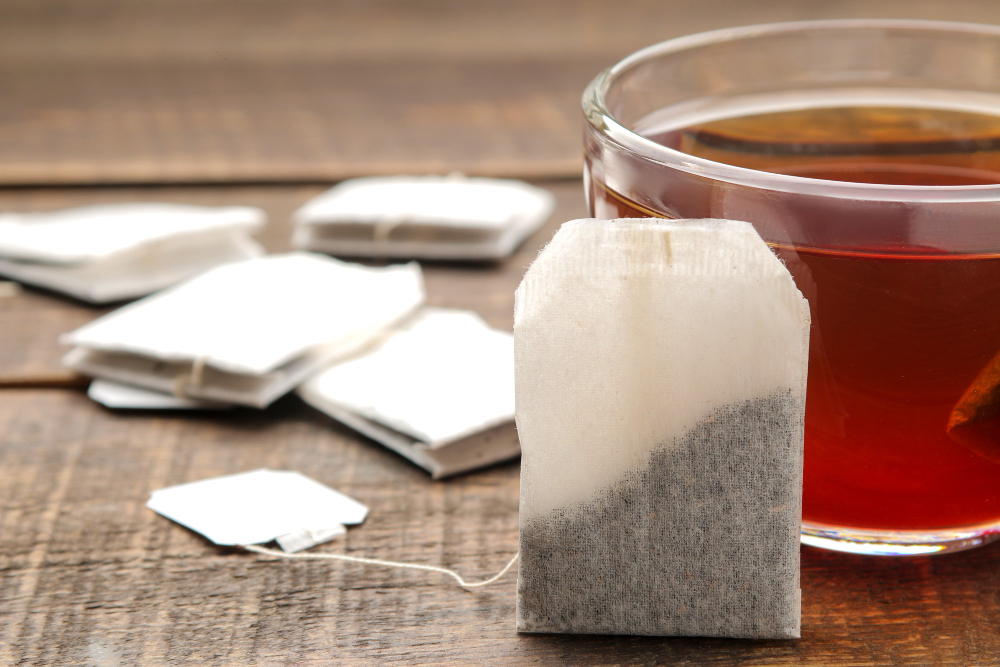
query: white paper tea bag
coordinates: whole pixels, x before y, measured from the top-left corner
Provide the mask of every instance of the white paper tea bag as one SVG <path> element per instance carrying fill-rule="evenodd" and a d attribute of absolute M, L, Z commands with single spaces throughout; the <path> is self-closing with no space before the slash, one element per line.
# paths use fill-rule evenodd
<path fill-rule="evenodd" d="M 104 380 L 92 380 L 88 388 L 88 397 L 108 408 L 134 410 L 226 410 L 234 408 L 232 404 L 197 400 Z"/>
<path fill-rule="evenodd" d="M 730 220 L 580 220 L 566 223 L 530 268 L 515 295 L 516 417 L 522 450 L 517 628 L 525 632 L 785 638 L 799 637 L 799 544 L 802 452 L 809 310 L 787 271 L 749 224 Z"/>
<path fill-rule="evenodd" d="M 304 252 L 260 258 L 216 268 L 177 286 L 117 310 L 62 337 L 62 342 L 76 346 L 63 358 L 66 366 L 88 375 L 184 397 L 265 407 L 331 360 L 354 353 L 373 340 L 381 330 L 408 315 L 424 302 L 421 270 L 415 263 L 376 268 L 341 262 L 327 257 Z"/>
<path fill-rule="evenodd" d="M 306 401 L 340 421 L 405 456 L 440 478 L 474 469 L 517 456 L 519 448 L 512 422 L 514 413 L 514 373 L 513 340 L 511 334 L 490 328 L 475 312 L 425 308 L 405 322 L 383 333 L 381 343 L 358 356 L 331 366 L 302 385 L 297 391 Z"/>
<path fill-rule="evenodd" d="M 349 180 L 314 198 L 296 212 L 293 246 L 338 255 L 472 260 L 495 259 L 507 256 L 529 235 L 535 231 L 548 219 L 554 207 L 554 197 L 548 192 L 519 181 L 478 178 L 426 176 L 418 177 L 395 176 Z"/>
<path fill-rule="evenodd" d="M 103 303 L 143 296 L 219 265 L 259 256 L 263 249 L 249 237 L 263 227 L 266 217 L 260 209 L 248 207 L 205 207 L 152 203 L 137 203 L 84 207 L 45 213 L 0 215 L 0 274 L 31 284 L 67 294 L 92 303 Z"/>
<path fill-rule="evenodd" d="M 253 471 L 187 483 L 154 491 L 147 505 L 150 509 L 203 535 L 216 544 L 225 546 L 252 545 L 276 541 L 287 552 L 295 552 L 330 540 L 346 532 L 345 525 L 361 524 L 369 511 L 364 505 L 297 472 L 260 469 Z"/>

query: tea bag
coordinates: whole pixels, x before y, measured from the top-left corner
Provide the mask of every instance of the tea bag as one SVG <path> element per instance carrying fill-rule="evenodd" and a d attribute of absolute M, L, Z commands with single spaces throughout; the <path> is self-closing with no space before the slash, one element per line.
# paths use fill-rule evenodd
<path fill-rule="evenodd" d="M 151 293 L 216 266 L 259 256 L 264 252 L 249 236 L 264 227 L 265 215 L 260 209 L 248 207 L 205 207 L 152 203 L 137 203 L 84 207 L 45 213 L 0 215 L 0 274 L 30 284 L 60 292 L 95 304 L 134 298 Z"/>
<path fill-rule="evenodd" d="M 799 637 L 799 544 L 803 431 L 809 310 L 788 272 L 748 223 L 734 221 L 633 219 L 611 221 L 579 220 L 566 223 L 531 266 L 515 295 L 516 418 L 522 449 L 517 629 L 524 632 L 784 638 Z"/>
<path fill-rule="evenodd" d="M 977 375 L 961 397 L 949 416 L 947 431 L 952 439 L 994 463 L 1000 463 L 1000 353 L 997 353 Z"/>
<path fill-rule="evenodd" d="M 424 295 L 421 270 L 415 263 L 376 268 L 346 263 L 318 255 L 295 253 L 260 258 L 217 268 L 170 289 L 124 307 L 63 336 L 62 342 L 76 346 L 62 360 L 67 367 L 92 376 L 188 398 L 265 407 L 331 361 L 354 353 L 372 341 L 386 327 L 403 318 L 422 304 Z"/>
<path fill-rule="evenodd" d="M 191 399 L 114 382 L 97 379 L 90 383 L 87 394 L 94 401 L 112 409 L 145 410 L 225 410 L 232 409 L 232 404 Z"/>
<path fill-rule="evenodd" d="M 360 524 L 366 519 L 368 507 L 298 472 L 262 469 L 182 484 L 152 492 L 146 507 L 201 534 L 216 544 L 226 546 L 244 546 L 275 541 L 287 552 L 294 552 L 328 541 L 346 533 L 346 525 Z"/>
<path fill-rule="evenodd" d="M 549 192 L 518 181 L 455 176 L 362 178 L 346 181 L 309 201 L 295 213 L 294 247 L 338 255 L 472 260 L 495 259 L 507 256 L 529 235 L 538 229 L 549 217 L 555 201 Z"/>
<path fill-rule="evenodd" d="M 490 328 L 475 312 L 426 308 L 407 321 L 383 332 L 379 343 L 353 359 L 335 363 L 303 384 L 297 391 L 304 400 L 343 423 L 403 455 L 440 478 L 464 472 L 517 456 L 520 450 L 512 421 L 514 414 L 514 376 L 513 337 L 508 333 Z"/>

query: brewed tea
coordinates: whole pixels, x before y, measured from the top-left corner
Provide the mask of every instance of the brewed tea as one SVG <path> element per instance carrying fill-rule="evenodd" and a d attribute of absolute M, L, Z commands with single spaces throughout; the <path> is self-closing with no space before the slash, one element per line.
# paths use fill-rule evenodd
<path fill-rule="evenodd" d="M 999 374 L 988 371 L 1000 348 L 1000 256 L 987 253 L 957 253 L 920 240 L 906 223 L 876 217 L 848 221 L 857 229 L 891 230 L 892 247 L 859 239 L 856 243 L 786 243 L 760 232 L 786 264 L 811 306 L 812 326 L 806 418 L 803 519 L 808 522 L 866 529 L 921 530 L 983 524 L 1000 520 L 1000 459 L 991 440 L 1000 439 L 1000 410 L 983 409 L 982 400 L 1000 392 L 980 384 Z M 1000 184 L 1000 117 L 964 109 L 848 105 L 747 114 L 676 127 L 648 127 L 642 134 L 668 146 L 710 160 L 763 171 L 837 181 L 928 186 Z M 639 168 L 617 182 L 621 193 L 610 189 L 593 173 L 589 194 L 594 215 L 605 218 L 658 216 L 675 217 L 670 211 L 636 201 L 639 193 L 658 191 L 658 172 L 652 167 L 646 175 Z M 719 205 L 719 187 L 685 192 L 673 196 L 705 199 L 694 204 L 713 216 L 731 214 Z M 788 210 L 777 203 L 760 209 L 762 215 L 807 217 L 812 211 Z M 981 397 L 973 420 L 964 420 L 970 393 Z"/>

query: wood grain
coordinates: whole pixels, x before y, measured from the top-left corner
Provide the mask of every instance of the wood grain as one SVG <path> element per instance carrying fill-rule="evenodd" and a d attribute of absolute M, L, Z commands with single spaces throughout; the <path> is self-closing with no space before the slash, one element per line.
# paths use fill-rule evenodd
<path fill-rule="evenodd" d="M 580 98 L 585 85 L 601 70 L 641 47 L 683 34 L 743 24 L 818 18 L 895 17 L 1000 22 L 1000 5 L 990 0 L 770 0 L 740 3 L 729 0 L 622 0 L 613 4 L 567 0 L 490 2 L 459 0 L 329 0 L 131 0 L 0 0 L 0 184 L 327 181 L 368 174 L 451 171 L 532 178 L 566 177 L 580 173 Z"/>
<path fill-rule="evenodd" d="M 262 467 L 299 470 L 370 505 L 367 523 L 350 530 L 346 539 L 317 549 L 454 567 L 472 578 L 496 572 L 516 550 L 518 470 L 514 463 L 440 483 L 380 447 L 349 432 L 290 397 L 263 412 L 245 410 L 215 415 L 112 414 L 73 391 L 7 390 L 0 402 L 0 621 L 0 665 L 152 665 L 587 664 L 800 665 L 935 664 L 982 665 L 1000 662 L 1000 545 L 950 555 L 897 559 L 859 557 L 803 548 L 803 637 L 799 642 L 570 636 L 518 636 L 514 631 L 514 577 L 479 592 L 464 592 L 437 575 L 319 562 L 268 561 L 247 553 L 220 548 L 144 508 L 149 491 L 163 486 Z"/>
<path fill-rule="evenodd" d="M 107 312 L 110 308 L 97 308 L 57 295 L 26 287 L 19 296 L 0 298 L 0 386 L 36 386 L 81 385 L 84 381 L 61 366 L 60 359 L 66 350 L 58 344 L 58 337 Z M 174 187 L 79 189 L 0 189 L 0 211 L 25 211 L 48 210 L 88 204 L 134 201 L 158 201 L 208 205 L 250 205 L 262 207 L 269 215 L 269 224 L 259 239 L 270 253 L 289 251 L 292 212 L 309 198 L 323 190 L 320 186 L 220 187 Z M 575 180 L 544 185 L 557 196 L 558 206 L 547 226 L 525 241 L 517 253 L 503 262 L 482 264 L 424 263 L 425 280 L 430 305 L 475 310 L 494 326 L 509 330 L 513 327 L 513 293 L 521 277 L 542 244 L 549 240 L 560 223 L 586 215 L 581 181 Z"/>

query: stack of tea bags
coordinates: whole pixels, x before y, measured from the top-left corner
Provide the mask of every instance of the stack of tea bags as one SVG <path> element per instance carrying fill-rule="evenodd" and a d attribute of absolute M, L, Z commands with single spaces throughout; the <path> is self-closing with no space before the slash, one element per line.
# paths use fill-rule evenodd
<path fill-rule="evenodd" d="M 293 236 L 294 247 L 337 255 L 466 260 L 498 259 L 507 256 L 529 235 L 538 229 L 549 217 L 554 206 L 554 199 L 548 192 L 519 181 L 451 176 L 396 177 L 368 178 L 346 181 L 306 203 L 295 215 L 296 226 Z"/>
<path fill-rule="evenodd" d="M 299 394 L 309 403 L 347 425 L 403 455 L 429 471 L 434 478 L 442 478 L 512 458 L 520 452 L 513 424 L 514 392 L 513 337 L 508 333 L 492 329 L 473 312 L 428 308 L 403 323 L 384 332 L 378 344 L 349 360 L 334 364 L 299 387 Z"/>
<path fill-rule="evenodd" d="M 515 311 L 516 417 L 522 448 L 517 628 L 523 632 L 551 632 L 782 638 L 799 637 L 799 532 L 801 512 L 802 453 L 809 310 L 788 272 L 748 223 L 720 220 L 580 220 L 565 224 L 531 267 L 517 291 Z"/>
<path fill-rule="evenodd" d="M 84 207 L 46 213 L 0 215 L 0 274 L 30 284 L 61 292 L 85 301 L 102 303 L 133 298 L 151 293 L 219 265 L 262 255 L 261 247 L 250 239 L 250 235 L 260 230 L 265 222 L 264 211 L 249 207 L 202 207 L 171 204 L 138 203 Z"/>
<path fill-rule="evenodd" d="M 372 268 L 307 253 L 268 256 L 215 268 L 184 283 L 124 307 L 63 336 L 62 341 L 75 347 L 64 357 L 64 364 L 80 373 L 184 398 L 265 407 L 329 362 L 360 350 L 387 327 L 408 315 L 424 302 L 422 274 L 416 263 Z"/>

